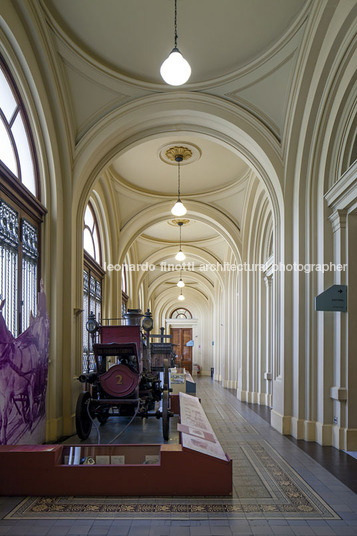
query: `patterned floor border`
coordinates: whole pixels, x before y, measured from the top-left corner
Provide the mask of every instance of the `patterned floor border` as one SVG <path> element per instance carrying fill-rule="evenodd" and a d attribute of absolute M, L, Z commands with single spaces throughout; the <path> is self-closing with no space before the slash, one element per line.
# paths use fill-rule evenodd
<path fill-rule="evenodd" d="M 178 519 L 182 520 L 205 519 L 238 519 L 242 518 L 261 519 L 341 519 L 334 511 L 265 440 L 243 442 L 239 447 L 240 459 L 244 461 L 243 469 L 249 465 L 254 469 L 254 479 L 258 475 L 260 484 L 258 489 L 264 492 L 254 493 L 254 488 L 244 497 L 244 486 L 238 486 L 243 476 L 239 474 L 240 468 L 239 459 L 234 460 L 234 454 L 231 456 L 235 464 L 233 498 L 213 497 L 129 497 L 27 497 L 3 519 L 131 519 Z M 244 478 L 249 481 L 249 475 Z M 247 485 L 248 492 L 251 486 Z"/>

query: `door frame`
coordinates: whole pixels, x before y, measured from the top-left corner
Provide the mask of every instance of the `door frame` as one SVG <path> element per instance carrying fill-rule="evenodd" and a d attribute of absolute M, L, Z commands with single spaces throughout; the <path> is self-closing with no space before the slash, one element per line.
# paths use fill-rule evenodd
<path fill-rule="evenodd" d="M 168 318 L 170 319 L 165 319 L 165 333 L 169 333 L 171 328 L 192 328 L 192 337 L 194 341 L 194 345 L 192 348 L 192 367 L 198 361 L 196 360 L 197 350 L 196 341 L 198 340 L 197 331 L 198 320 L 193 318 L 194 319 L 174 319 Z"/>
<path fill-rule="evenodd" d="M 180 356 L 178 351 L 181 347 L 181 359 L 185 353 L 186 358 L 181 360 L 176 363 L 176 366 L 183 367 L 191 374 L 193 373 L 193 346 L 187 346 L 188 341 L 193 341 L 193 331 L 192 327 L 176 327 L 170 326 L 170 334 L 173 335 L 172 330 L 174 330 L 179 334 L 178 340 L 178 347 L 175 348 L 176 352 L 176 355 Z M 172 341 L 174 345 L 175 337 L 173 336 Z M 183 343 L 186 339 L 186 344 Z M 184 336 L 184 331 L 186 332 Z M 189 336 L 189 338 L 186 337 Z"/>

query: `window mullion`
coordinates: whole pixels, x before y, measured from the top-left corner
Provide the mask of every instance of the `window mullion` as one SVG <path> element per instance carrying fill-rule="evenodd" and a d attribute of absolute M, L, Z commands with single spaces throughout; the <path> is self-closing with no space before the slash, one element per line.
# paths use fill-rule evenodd
<path fill-rule="evenodd" d="M 8 123 L 10 128 L 12 127 L 14 122 L 15 122 L 17 116 L 20 111 L 20 107 L 18 105 L 14 111 L 13 115 Z"/>
<path fill-rule="evenodd" d="M 22 265 L 22 261 L 23 257 L 22 244 L 23 240 L 22 235 L 22 230 L 23 218 L 19 218 L 20 230 L 20 241 L 18 249 L 18 276 L 17 280 L 18 296 L 17 302 L 18 310 L 18 334 L 23 331 L 23 296 Z"/>

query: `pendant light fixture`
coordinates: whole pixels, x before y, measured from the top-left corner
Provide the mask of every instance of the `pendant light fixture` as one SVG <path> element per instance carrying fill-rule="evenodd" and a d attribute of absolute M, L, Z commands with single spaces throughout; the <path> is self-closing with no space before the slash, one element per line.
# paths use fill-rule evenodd
<path fill-rule="evenodd" d="M 181 292 L 178 297 L 178 300 L 181 301 L 185 300 L 185 297 L 182 293 L 182 289 Z"/>
<path fill-rule="evenodd" d="M 180 272 L 180 278 L 177 284 L 177 285 L 179 288 L 183 288 L 185 285 L 185 284 L 182 279 L 181 270 Z"/>
<path fill-rule="evenodd" d="M 179 252 L 176 254 L 175 259 L 180 262 L 185 260 L 186 256 L 185 255 L 182 251 L 181 244 L 181 230 L 183 223 L 184 222 L 178 222 L 179 227 L 180 231 L 179 246 Z"/>
<path fill-rule="evenodd" d="M 172 207 L 171 212 L 174 216 L 184 216 L 187 212 L 187 210 L 183 204 L 180 198 L 180 164 L 183 160 L 183 156 L 179 154 L 175 156 L 175 161 L 177 162 L 178 166 L 178 198 L 174 206 Z"/>
<path fill-rule="evenodd" d="M 191 68 L 189 64 L 183 57 L 177 46 L 177 41 L 178 37 L 177 32 L 177 0 L 175 0 L 175 22 L 174 47 L 166 60 L 162 64 L 160 69 L 160 73 L 163 79 L 167 84 L 175 86 L 179 86 L 185 83 L 189 78 L 191 74 Z"/>

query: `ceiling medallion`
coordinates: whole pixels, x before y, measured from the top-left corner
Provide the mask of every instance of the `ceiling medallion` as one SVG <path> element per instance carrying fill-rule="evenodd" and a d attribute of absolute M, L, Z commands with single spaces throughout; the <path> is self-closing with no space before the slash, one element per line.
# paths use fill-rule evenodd
<path fill-rule="evenodd" d="M 166 144 L 159 149 L 158 153 L 161 160 L 166 163 L 172 165 L 177 165 L 176 157 L 181 156 L 182 158 L 181 165 L 183 165 L 197 161 L 201 156 L 201 150 L 196 146 L 190 143 L 183 142 L 179 142 L 174 145 L 170 144 Z"/>
<path fill-rule="evenodd" d="M 177 156 L 181 156 L 182 157 L 182 161 L 186 161 L 192 157 L 192 152 L 188 147 L 180 146 L 175 146 L 166 150 L 165 153 L 166 156 L 170 161 L 177 162 L 176 158 Z"/>
<path fill-rule="evenodd" d="M 176 226 L 180 224 L 185 225 L 191 223 L 189 219 L 177 218 L 169 221 L 168 222 L 169 225 Z"/>

